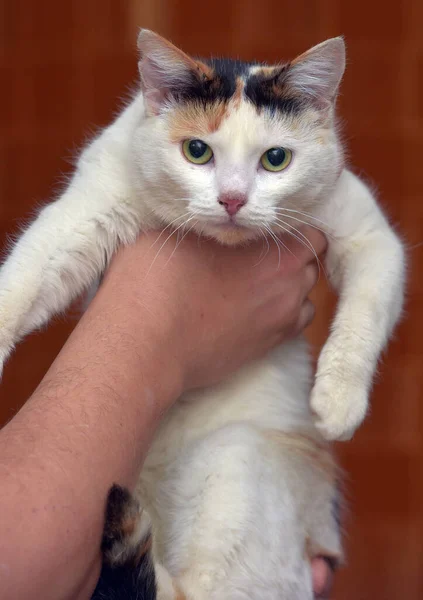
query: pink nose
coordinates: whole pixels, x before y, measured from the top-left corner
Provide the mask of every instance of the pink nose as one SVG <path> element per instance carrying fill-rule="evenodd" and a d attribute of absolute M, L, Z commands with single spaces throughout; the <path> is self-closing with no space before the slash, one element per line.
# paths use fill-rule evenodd
<path fill-rule="evenodd" d="M 220 205 L 224 206 L 227 213 L 231 216 L 235 215 L 241 208 L 241 207 L 245 205 L 247 201 L 246 197 L 242 195 L 235 195 L 225 194 L 220 197 L 218 201 Z"/>

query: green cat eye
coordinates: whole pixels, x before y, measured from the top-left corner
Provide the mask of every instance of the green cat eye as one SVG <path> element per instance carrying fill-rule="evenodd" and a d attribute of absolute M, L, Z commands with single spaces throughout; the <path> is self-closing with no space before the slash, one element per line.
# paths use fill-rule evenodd
<path fill-rule="evenodd" d="M 191 162 L 199 165 L 203 165 L 209 162 L 213 156 L 213 153 L 210 147 L 204 142 L 198 139 L 188 139 L 183 142 L 182 147 L 183 152 L 185 157 Z"/>
<path fill-rule="evenodd" d="M 260 160 L 263 167 L 268 171 L 276 172 L 281 171 L 288 167 L 292 159 L 292 152 L 285 148 L 280 147 L 276 147 L 268 150 L 263 154 Z"/>

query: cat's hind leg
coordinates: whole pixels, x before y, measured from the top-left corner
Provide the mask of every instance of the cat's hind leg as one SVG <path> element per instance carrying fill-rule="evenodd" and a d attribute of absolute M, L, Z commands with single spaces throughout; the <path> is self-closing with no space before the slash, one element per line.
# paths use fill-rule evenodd
<path fill-rule="evenodd" d="M 161 537 L 165 540 L 163 562 L 187 600 L 313 600 L 311 570 L 307 540 L 310 532 L 305 514 L 311 496 L 303 470 L 297 471 L 296 467 L 302 465 L 302 459 L 293 462 L 288 448 L 283 452 L 260 430 L 246 423 L 226 425 L 190 446 L 164 479 L 157 495 L 157 505 L 164 508 L 159 525 Z"/>
<path fill-rule="evenodd" d="M 138 600 L 142 598 L 146 600 L 183 600 L 183 596 L 178 593 L 168 573 L 163 567 L 153 560 L 152 551 L 152 536 L 150 519 L 146 511 L 142 510 L 136 498 L 126 489 L 114 484 L 110 490 L 107 502 L 102 544 L 103 562 L 100 578 L 91 600 Z"/>

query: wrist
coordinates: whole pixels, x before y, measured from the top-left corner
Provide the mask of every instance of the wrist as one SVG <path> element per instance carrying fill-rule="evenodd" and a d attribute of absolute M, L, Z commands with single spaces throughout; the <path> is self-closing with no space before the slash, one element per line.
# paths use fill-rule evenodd
<path fill-rule="evenodd" d="M 168 308 L 168 301 L 162 297 L 160 290 L 142 289 L 142 294 L 139 293 L 139 285 L 131 281 L 130 274 L 112 273 L 112 277 L 106 279 L 80 323 L 75 333 L 85 335 L 84 345 L 88 351 L 91 345 L 95 354 L 92 367 L 98 370 L 98 379 L 110 389 L 125 397 L 126 401 L 138 403 L 145 397 L 149 398 L 153 416 L 160 416 L 177 398 L 183 392 L 184 372 L 184 362 L 175 319 Z"/>

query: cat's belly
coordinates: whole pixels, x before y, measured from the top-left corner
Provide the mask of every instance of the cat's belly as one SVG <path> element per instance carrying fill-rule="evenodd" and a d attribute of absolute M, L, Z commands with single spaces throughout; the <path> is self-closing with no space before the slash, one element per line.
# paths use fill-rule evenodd
<path fill-rule="evenodd" d="M 286 432 L 314 432 L 309 406 L 309 395 L 312 378 L 311 363 L 306 342 L 301 337 L 281 346 L 273 351 L 264 359 L 243 368 L 223 384 L 206 389 L 192 392 L 180 398 L 165 417 L 156 434 L 145 462 L 141 476 L 139 490 L 144 506 L 150 509 L 156 495 L 156 485 L 164 478 L 166 469 L 178 460 L 178 456 L 190 445 L 206 435 L 231 423 L 250 423 L 264 429 L 275 429 Z"/>

